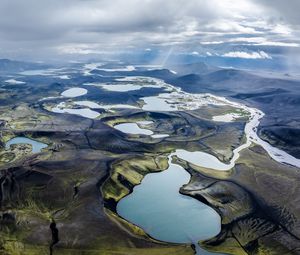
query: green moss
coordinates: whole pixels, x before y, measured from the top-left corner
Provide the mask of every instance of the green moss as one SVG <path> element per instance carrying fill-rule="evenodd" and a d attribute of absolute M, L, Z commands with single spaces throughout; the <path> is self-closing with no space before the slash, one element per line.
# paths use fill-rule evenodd
<path fill-rule="evenodd" d="M 17 210 L 17 213 L 20 217 L 29 215 L 33 215 L 39 218 L 42 218 L 46 220 L 50 220 L 52 219 L 53 211 L 50 210 L 46 205 L 42 203 L 38 203 L 36 200 L 30 199 L 28 197 L 24 203 L 23 209 Z"/>
<path fill-rule="evenodd" d="M 228 238 L 227 238 L 217 245 L 208 245 L 209 241 L 203 241 L 199 242 L 202 247 L 207 250 L 211 252 L 226 254 L 242 255 L 246 255 L 248 254 L 240 245 L 235 238 L 230 238 L 232 237 Z"/>
<path fill-rule="evenodd" d="M 7 163 L 14 160 L 15 158 L 15 154 L 11 152 L 5 152 L 1 154 L 0 155 L 0 163 Z"/>
<path fill-rule="evenodd" d="M 192 249 L 188 247 L 176 247 L 154 248 L 145 248 L 123 247 L 117 247 L 106 249 L 90 249 L 86 248 L 74 249 L 70 248 L 70 249 L 60 247 L 59 245 L 54 248 L 54 254 L 57 255 L 118 255 L 168 255 L 172 254 L 177 255 L 193 255 L 194 253 Z M 14 243 L 10 245 L 9 250 L 5 251 L 0 255 L 49 255 L 49 247 L 43 246 L 31 246 L 22 244 L 18 242 L 19 243 Z"/>
<path fill-rule="evenodd" d="M 128 231 L 132 234 L 136 235 L 136 236 L 145 238 L 149 238 L 149 236 L 139 227 L 121 218 L 115 213 L 107 209 L 105 209 L 105 212 L 110 219 L 115 222 L 120 226 L 127 231 Z"/>
<path fill-rule="evenodd" d="M 102 188 L 102 192 L 104 199 L 108 200 L 111 199 L 115 200 L 117 202 L 125 196 L 130 192 L 129 187 L 122 184 L 120 180 L 124 180 L 134 186 L 140 184 L 145 175 L 149 173 L 154 172 L 165 170 L 168 166 L 168 162 L 167 157 L 161 156 L 142 156 L 138 157 L 127 159 L 114 163 L 111 167 L 111 173 L 110 177 L 106 182 Z"/>
<path fill-rule="evenodd" d="M 5 144 L 6 143 L 11 139 L 15 137 L 15 134 L 13 132 L 5 131 L 1 131 L 1 135 L 0 137 L 1 141 Z"/>

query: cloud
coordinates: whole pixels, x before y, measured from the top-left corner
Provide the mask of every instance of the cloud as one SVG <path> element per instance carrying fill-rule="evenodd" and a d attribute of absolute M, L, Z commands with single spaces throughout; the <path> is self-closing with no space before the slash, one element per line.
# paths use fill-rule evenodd
<path fill-rule="evenodd" d="M 205 45 L 213 45 L 222 44 L 225 42 L 223 41 L 206 41 L 204 42 L 200 42 L 200 44 Z"/>
<path fill-rule="evenodd" d="M 238 38 L 233 38 L 228 40 L 227 42 L 247 43 L 249 43 L 246 45 L 261 46 L 270 46 L 287 47 L 300 47 L 300 44 L 295 42 L 274 41 L 269 41 L 267 38 L 261 37 L 236 37 Z"/>
<path fill-rule="evenodd" d="M 240 24 L 236 21 L 232 20 L 224 20 L 220 19 L 217 21 L 213 22 L 205 27 L 210 31 L 223 32 L 229 34 L 261 34 L 262 32 L 263 31 L 259 31 L 252 27 L 246 26 Z"/>
<path fill-rule="evenodd" d="M 261 43 L 266 41 L 266 38 L 260 37 L 235 37 L 237 38 L 232 38 L 227 41 L 230 42 L 240 42 L 255 43 Z"/>
<path fill-rule="evenodd" d="M 269 11 L 273 11 L 272 16 L 285 21 L 285 22 L 290 24 L 299 26 L 300 24 L 300 18 L 299 14 L 300 6 L 300 1 L 298 0 L 291 0 L 287 1 L 277 0 L 251 0 L 256 4 L 262 6 L 268 10 Z"/>
<path fill-rule="evenodd" d="M 288 41 L 290 42 L 284 41 L 271 41 L 266 38 L 262 37 L 236 37 L 221 41 L 208 41 L 200 42 L 200 44 L 205 45 L 212 45 L 227 44 L 234 43 L 240 45 L 259 46 L 266 46 L 285 47 L 300 47 L 300 45 L 298 42 L 294 42 Z"/>
<path fill-rule="evenodd" d="M 251 53 L 239 51 L 234 51 L 236 52 L 229 52 L 222 55 L 222 57 L 236 58 L 253 59 L 272 59 L 272 57 L 265 52 L 264 51 L 256 52 L 249 52 Z"/>
<path fill-rule="evenodd" d="M 134 52 L 138 49 L 153 49 L 153 52 L 166 52 L 171 48 L 179 54 L 196 51 L 203 55 L 207 51 L 222 54 L 229 52 L 237 52 L 236 44 L 241 46 L 238 51 L 247 52 L 251 50 L 258 52 L 263 49 L 268 55 L 269 51 L 266 46 L 295 48 L 299 46 L 299 38 L 300 34 L 296 25 L 298 21 L 298 0 L 292 0 L 287 4 L 280 1 L 237 0 L 149 0 L 145 1 L 135 0 L 42 0 L 0 0 L 0 57 L 49 59 L 55 57 L 63 59 L 64 54 L 68 56 L 74 55 L 87 56 L 95 54 L 100 55 L 111 52 L 117 55 L 122 52 Z M 294 17 L 288 17 L 288 11 L 291 11 Z M 249 50 L 248 46 L 255 47 Z"/>
<path fill-rule="evenodd" d="M 60 54 L 78 54 L 82 55 L 95 54 L 100 54 L 104 52 L 99 50 L 94 49 L 92 45 L 82 44 L 73 44 L 75 45 L 69 44 L 71 45 L 66 45 L 57 47 L 57 49 Z"/>
<path fill-rule="evenodd" d="M 300 47 L 300 44 L 299 43 L 287 42 L 280 42 L 264 41 L 266 42 L 256 43 L 255 43 L 251 45 L 260 46 L 271 46 L 288 47 Z"/>

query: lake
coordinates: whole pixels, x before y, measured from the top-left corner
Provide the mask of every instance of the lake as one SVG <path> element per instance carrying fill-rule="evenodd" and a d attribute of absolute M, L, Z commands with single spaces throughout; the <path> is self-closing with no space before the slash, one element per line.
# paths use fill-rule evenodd
<path fill-rule="evenodd" d="M 6 143 L 6 149 L 9 149 L 10 147 L 10 145 L 17 144 L 31 144 L 32 146 L 32 153 L 36 153 L 41 152 L 41 150 L 47 147 L 48 145 L 26 137 L 16 137 L 14 138 L 13 138 Z"/>

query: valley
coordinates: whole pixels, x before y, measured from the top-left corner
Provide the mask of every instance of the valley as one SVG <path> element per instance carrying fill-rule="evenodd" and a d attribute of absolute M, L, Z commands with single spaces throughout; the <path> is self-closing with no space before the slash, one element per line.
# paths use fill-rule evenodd
<path fill-rule="evenodd" d="M 83 65 L 75 64 L 65 68 L 38 69 L 24 72 L 2 73 L 1 80 L 0 123 L 1 139 L 0 145 L 1 225 L 0 251 L 4 254 L 22 254 L 23 249 L 28 254 L 47 254 L 51 247 L 53 254 L 196 254 L 215 254 L 279 254 L 298 254 L 299 248 L 299 174 L 298 146 L 296 142 L 286 150 L 285 141 L 274 135 L 273 129 L 283 132 L 278 123 L 273 125 L 268 119 L 277 114 L 286 121 L 290 133 L 298 119 L 296 114 L 293 124 L 283 111 L 268 113 L 272 103 L 255 103 L 254 97 L 237 96 L 240 91 L 234 90 L 235 95 L 224 92 L 227 82 L 225 77 L 212 81 L 216 84 L 223 82 L 223 91 L 213 88 L 204 81 L 199 88 L 196 81 L 180 77 L 166 69 L 157 71 L 114 64 L 100 65 Z M 54 222 L 60 239 L 54 244 L 49 227 Z M 230 81 L 242 79 L 237 75 L 229 75 Z M 150 219 L 155 213 L 161 217 L 157 222 Z M 231 74 L 231 70 L 211 71 Z M 5 82 L 12 76 L 17 82 Z M 186 228 L 184 216 L 189 220 Z M 175 214 L 178 205 L 181 213 Z M 295 81 L 284 81 L 293 85 Z"/>

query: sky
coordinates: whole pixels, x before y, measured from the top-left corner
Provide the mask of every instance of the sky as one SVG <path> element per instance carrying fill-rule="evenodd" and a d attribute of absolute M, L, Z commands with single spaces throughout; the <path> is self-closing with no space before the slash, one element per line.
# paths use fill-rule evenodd
<path fill-rule="evenodd" d="M 137 54 L 154 55 L 162 61 L 170 55 L 180 55 L 196 57 L 269 61 L 275 60 L 284 61 L 286 65 L 293 66 L 299 65 L 300 47 L 300 0 L 283 1 L 279 0 L 113 0 L 0 0 L 0 58 L 29 59 L 45 61 L 52 59 L 113 58 L 126 54 Z"/>

